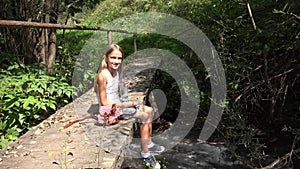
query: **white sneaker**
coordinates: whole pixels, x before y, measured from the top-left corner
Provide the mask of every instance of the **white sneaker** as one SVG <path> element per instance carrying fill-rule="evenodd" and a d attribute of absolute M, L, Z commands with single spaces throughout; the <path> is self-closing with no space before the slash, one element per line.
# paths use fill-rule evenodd
<path fill-rule="evenodd" d="M 161 167 L 160 165 L 156 160 L 152 153 L 150 153 L 150 156 L 146 158 L 142 157 L 143 163 L 148 167 L 150 167 L 154 169 L 160 169 Z"/>
<path fill-rule="evenodd" d="M 153 143 L 154 145 L 152 147 L 148 147 L 148 149 L 152 154 L 157 155 L 161 153 L 165 150 L 165 147 L 163 146 L 158 145 Z"/>

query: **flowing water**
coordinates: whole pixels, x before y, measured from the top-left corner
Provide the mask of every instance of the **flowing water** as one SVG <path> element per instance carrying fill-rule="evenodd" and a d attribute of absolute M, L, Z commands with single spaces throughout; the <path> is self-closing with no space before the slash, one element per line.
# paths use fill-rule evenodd
<path fill-rule="evenodd" d="M 166 166 L 167 169 L 250 169 L 250 168 L 229 160 L 227 157 L 228 152 L 227 151 L 228 149 L 223 145 L 215 145 L 204 143 L 197 142 L 195 143 L 186 143 L 182 142 L 177 145 L 171 149 L 161 154 L 156 156 L 157 160 L 162 164 Z M 134 158 L 126 158 L 123 164 L 123 169 L 130 168 L 145 168 L 142 164 L 140 159 Z M 134 146 L 136 147 L 140 146 L 136 144 L 131 146 L 131 150 Z"/>

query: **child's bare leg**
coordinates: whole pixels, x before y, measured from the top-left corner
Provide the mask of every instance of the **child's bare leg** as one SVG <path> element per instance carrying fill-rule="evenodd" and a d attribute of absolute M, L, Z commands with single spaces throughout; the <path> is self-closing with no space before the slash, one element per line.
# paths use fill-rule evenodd
<path fill-rule="evenodd" d="M 143 123 L 140 128 L 141 141 L 141 145 L 142 151 L 143 153 L 147 153 L 148 152 L 148 148 L 149 132 L 149 127 L 148 123 Z"/>
<path fill-rule="evenodd" d="M 86 115 L 80 119 L 78 120 L 81 121 L 82 121 L 89 118 L 93 118 L 95 116 L 93 114 L 90 114 Z"/>
<path fill-rule="evenodd" d="M 150 123 L 148 123 L 149 133 L 148 143 L 149 145 L 152 141 L 152 122 Z"/>
<path fill-rule="evenodd" d="M 152 123 L 154 112 L 152 108 L 147 106 L 145 106 L 143 105 L 141 109 L 139 111 L 137 115 L 137 119 L 138 118 L 142 121 L 142 125 L 141 126 L 140 131 L 142 146 L 142 152 L 148 152 L 148 144 L 152 143 L 151 142 L 152 130 Z"/>

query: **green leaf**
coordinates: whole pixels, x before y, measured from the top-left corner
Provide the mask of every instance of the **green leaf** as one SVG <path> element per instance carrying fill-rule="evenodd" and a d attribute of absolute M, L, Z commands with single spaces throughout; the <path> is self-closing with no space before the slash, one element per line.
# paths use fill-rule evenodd
<path fill-rule="evenodd" d="M 24 101 L 23 106 L 24 109 L 28 109 L 28 105 L 31 103 L 27 100 L 29 99 L 25 99 L 25 103 Z"/>
<path fill-rule="evenodd" d="M 43 89 L 47 89 L 47 84 L 45 83 L 41 83 L 41 85 Z"/>
<path fill-rule="evenodd" d="M 0 121 L 0 131 L 6 129 L 7 125 L 7 122 L 6 124 L 7 121 Z"/>
<path fill-rule="evenodd" d="M 41 108 L 46 111 L 47 111 L 47 109 L 45 105 L 43 104 L 42 103 Z"/>
<path fill-rule="evenodd" d="M 16 129 L 16 127 L 14 127 L 7 130 L 7 138 L 11 140 L 16 140 L 18 138 L 19 134 L 19 133 Z"/>
<path fill-rule="evenodd" d="M 34 114 L 33 118 L 34 116 L 34 119 L 40 119 L 40 115 L 36 114 Z"/>
<path fill-rule="evenodd" d="M 15 101 L 14 105 L 18 107 L 20 106 L 20 102 L 18 101 L 19 100 Z"/>
<path fill-rule="evenodd" d="M 40 88 L 35 89 L 39 92 L 39 93 L 44 94 L 44 89 Z"/>
<path fill-rule="evenodd" d="M 60 89 L 57 90 L 58 96 L 61 96 L 62 94 L 62 90 Z"/>
<path fill-rule="evenodd" d="M 69 98 L 71 95 L 71 91 L 66 91 L 66 94 Z"/>
<path fill-rule="evenodd" d="M 7 70 L 11 70 L 19 68 L 19 65 L 18 64 L 14 64 L 14 65 L 8 67 Z"/>
<path fill-rule="evenodd" d="M 49 107 L 52 108 L 54 110 L 56 110 L 56 108 L 55 104 L 51 103 L 50 102 Z"/>
<path fill-rule="evenodd" d="M 47 90 L 48 90 L 51 95 L 54 93 L 55 89 L 53 86 L 54 85 L 50 85 Z"/>
<path fill-rule="evenodd" d="M 26 115 L 22 114 L 17 114 L 19 115 L 19 119 L 18 120 L 20 123 L 22 125 L 26 119 Z"/>

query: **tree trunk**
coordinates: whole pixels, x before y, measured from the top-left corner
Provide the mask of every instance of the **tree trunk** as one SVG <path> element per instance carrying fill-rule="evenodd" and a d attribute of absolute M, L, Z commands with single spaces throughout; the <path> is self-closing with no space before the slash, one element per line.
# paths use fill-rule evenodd
<path fill-rule="evenodd" d="M 48 28 L 50 29 L 45 29 L 45 46 L 44 44 L 45 50 L 45 56 L 46 61 L 45 61 L 47 69 L 47 72 L 51 72 L 53 67 L 54 62 L 56 57 L 56 29 L 52 28 Z M 58 18 L 57 14 L 59 1 L 57 0 L 46 0 L 45 3 L 45 22 L 48 23 L 57 23 L 57 18 Z"/>
<path fill-rule="evenodd" d="M 56 34 L 55 29 L 53 32 L 52 30 L 49 34 L 49 55 L 47 67 L 47 71 L 50 72 L 52 71 L 53 65 L 55 60 L 56 54 Z"/>
<path fill-rule="evenodd" d="M 23 62 L 28 65 L 30 65 L 34 63 L 34 57 L 33 53 L 34 51 L 33 44 L 35 44 L 35 36 L 34 29 L 30 28 L 24 28 L 20 30 L 20 41 L 22 42 L 20 46 L 21 46 L 21 52 L 22 50 L 21 57 L 25 59 L 24 60 Z M 29 21 L 31 21 L 30 19 Z"/>
<path fill-rule="evenodd" d="M 56 56 L 56 30 L 48 28 L 33 28 L 23 27 L 19 29 L 9 28 L 11 27 L 5 28 L 0 27 L 0 38 L 5 39 L 1 42 L 0 49 L 0 53 L 7 53 L 15 55 L 19 60 L 28 65 L 32 64 L 36 62 L 40 62 L 46 65 L 47 69 L 51 70 Z M 4 2 L 0 4 L 1 9 L 0 14 L 0 18 L 4 20 L 15 20 L 39 22 L 57 23 L 58 5 L 60 1 L 56 0 L 46 0 L 42 1 L 38 0 L 23 0 L 17 1 L 3 0 Z"/>

